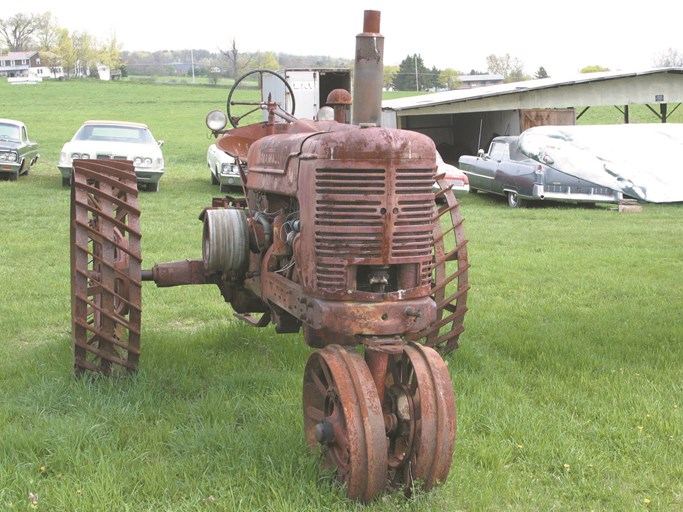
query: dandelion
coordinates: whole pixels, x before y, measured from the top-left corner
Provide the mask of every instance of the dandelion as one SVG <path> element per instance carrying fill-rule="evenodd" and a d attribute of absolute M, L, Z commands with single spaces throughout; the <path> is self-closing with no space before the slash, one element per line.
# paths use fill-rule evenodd
<path fill-rule="evenodd" d="M 644 426 L 641 425 L 637 426 L 637 429 L 640 431 L 644 430 L 643 429 L 643 427 Z"/>
<path fill-rule="evenodd" d="M 46 467 L 43 465 L 44 466 L 40 466 L 39 471 L 40 473 L 44 473 L 46 471 Z"/>
<path fill-rule="evenodd" d="M 647 498 L 644 499 L 644 504 L 647 505 L 649 505 L 651 502 L 651 500 Z"/>
<path fill-rule="evenodd" d="M 566 463 L 563 465 L 564 469 L 568 470 L 570 467 L 570 465 Z"/>

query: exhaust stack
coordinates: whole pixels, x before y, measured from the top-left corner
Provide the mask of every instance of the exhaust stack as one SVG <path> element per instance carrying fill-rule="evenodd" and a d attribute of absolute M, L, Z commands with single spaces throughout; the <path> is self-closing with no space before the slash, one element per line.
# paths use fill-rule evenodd
<path fill-rule="evenodd" d="M 380 25 L 380 11 L 366 10 L 364 16 L 363 33 L 356 35 L 356 53 L 354 71 L 354 90 L 352 124 L 359 125 L 381 125 L 381 108 L 383 77 L 383 59 L 384 37 L 379 33 Z"/>

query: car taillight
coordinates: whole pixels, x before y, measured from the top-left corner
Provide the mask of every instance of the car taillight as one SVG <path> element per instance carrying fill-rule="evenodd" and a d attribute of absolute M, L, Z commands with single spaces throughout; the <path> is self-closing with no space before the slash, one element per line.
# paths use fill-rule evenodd
<path fill-rule="evenodd" d="M 540 175 L 544 174 L 543 173 L 543 168 L 541 164 L 536 165 L 535 174 Z"/>

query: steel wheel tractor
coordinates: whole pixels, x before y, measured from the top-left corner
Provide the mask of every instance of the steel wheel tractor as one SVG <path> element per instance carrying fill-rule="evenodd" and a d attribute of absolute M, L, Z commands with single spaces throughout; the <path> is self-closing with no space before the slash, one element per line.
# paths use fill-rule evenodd
<path fill-rule="evenodd" d="M 244 198 L 218 198 L 202 212 L 203 230 L 202 259 L 157 264 L 150 270 L 141 270 L 140 218 L 135 175 L 131 162 L 84 160 L 74 162 L 71 207 L 72 331 L 76 374 L 91 371 L 105 374 L 138 369 L 140 350 L 141 297 L 142 281 L 154 281 L 159 287 L 194 284 L 215 284 L 239 318 L 261 329 L 273 323 L 278 333 L 303 332 L 304 341 L 313 348 L 303 375 L 303 410 L 306 441 L 333 468 L 349 497 L 366 503 L 386 489 L 428 489 L 447 478 L 452 461 L 456 427 L 455 397 L 443 355 L 456 348 L 466 311 L 468 260 L 461 216 L 456 198 L 437 171 L 435 146 L 431 139 L 417 132 L 380 127 L 383 66 L 383 38 L 379 32 L 379 11 L 365 11 L 363 33 L 357 35 L 353 102 L 348 91 L 334 90 L 328 98 L 333 115 L 299 120 L 269 97 L 251 106 L 264 112 L 264 122 L 238 127 L 241 118 L 231 114 L 233 89 L 228 102 L 228 115 L 213 110 L 206 118 L 220 148 L 241 161 Z M 350 102 L 353 106 L 351 124 L 345 121 Z M 225 130 L 228 119 L 234 128 Z"/>

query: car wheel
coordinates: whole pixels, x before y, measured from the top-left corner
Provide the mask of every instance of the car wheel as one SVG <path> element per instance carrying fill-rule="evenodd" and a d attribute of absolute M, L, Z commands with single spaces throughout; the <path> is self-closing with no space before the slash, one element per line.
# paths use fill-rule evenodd
<path fill-rule="evenodd" d="M 471 187 L 470 186 L 469 193 L 473 194 L 477 194 L 478 193 L 478 189 Z"/>
<path fill-rule="evenodd" d="M 17 173 L 11 172 L 13 173 L 9 174 L 8 180 L 11 181 L 17 181 L 19 175 L 19 171 L 15 172 Z"/>
<path fill-rule="evenodd" d="M 217 175 L 212 172 L 211 173 L 211 184 L 213 185 L 217 185 L 219 184 L 219 180 L 217 179 Z"/>
<path fill-rule="evenodd" d="M 514 208 L 522 207 L 523 205 L 523 200 L 519 198 L 517 193 L 515 192 L 508 192 L 507 194 L 507 198 L 509 207 Z"/>

